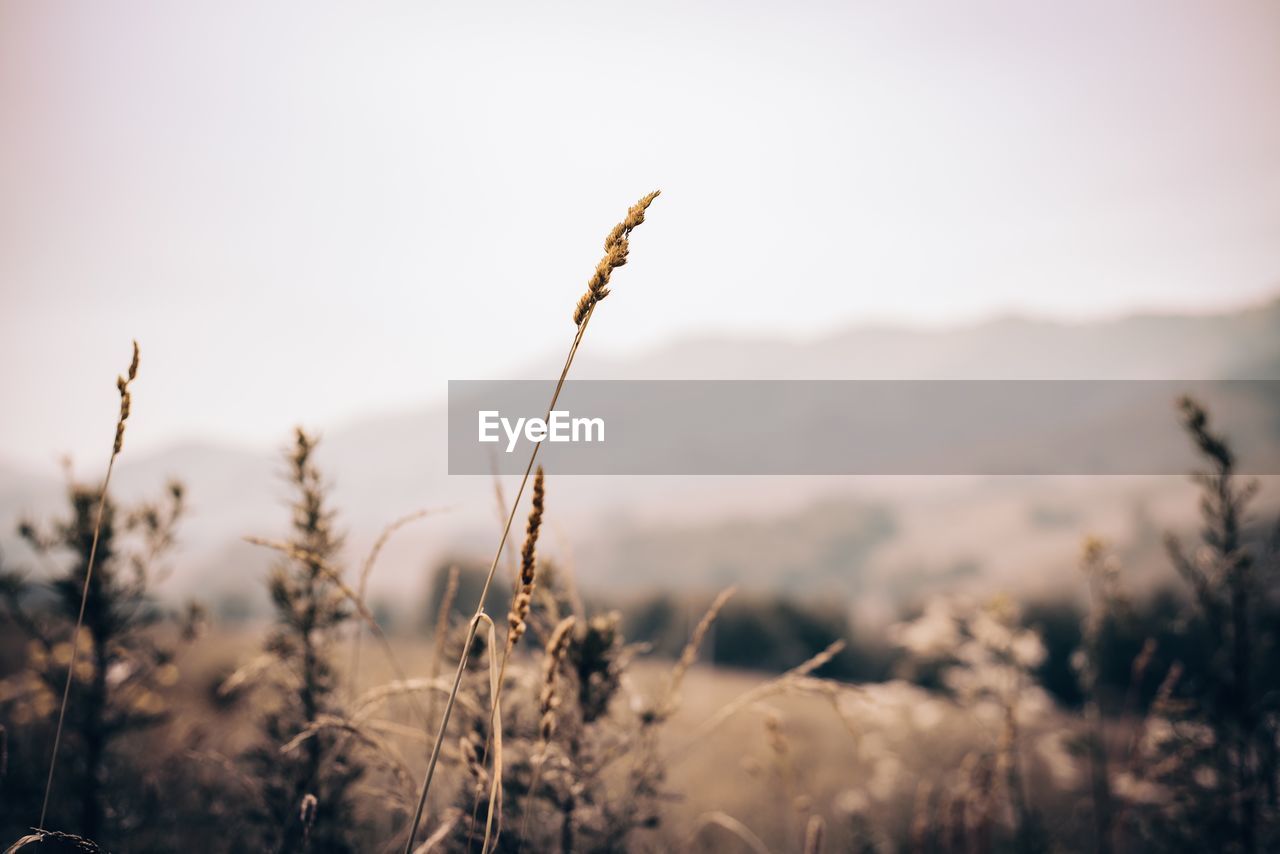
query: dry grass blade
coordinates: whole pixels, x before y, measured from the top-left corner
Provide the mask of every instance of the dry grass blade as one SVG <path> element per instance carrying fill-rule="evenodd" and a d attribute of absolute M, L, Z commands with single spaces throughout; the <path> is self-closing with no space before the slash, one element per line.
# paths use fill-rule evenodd
<path fill-rule="evenodd" d="M 398 680 L 370 689 L 353 701 L 351 716 L 353 720 L 364 720 L 381 704 L 392 698 L 415 694 L 426 693 L 432 696 L 449 693 L 449 685 L 438 676 L 434 678 L 414 678 L 406 680 Z M 480 706 L 464 696 L 459 698 L 459 702 L 468 706 L 470 710 L 478 713 L 482 711 Z"/>
<path fill-rule="evenodd" d="M 806 827 L 803 850 L 804 854 L 821 854 L 824 846 L 825 830 L 825 821 L 817 814 L 811 816 Z"/>
<path fill-rule="evenodd" d="M 488 624 L 488 647 L 490 655 L 490 691 L 492 699 L 490 726 L 490 734 L 493 750 L 492 770 L 490 776 L 490 789 L 482 854 L 489 854 L 491 844 L 495 849 L 501 829 L 502 783 L 503 765 L 502 721 L 500 699 L 501 680 L 500 665 L 497 657 L 496 628 L 492 620 L 481 614 L 479 618 Z"/>
<path fill-rule="evenodd" d="M 392 743 L 369 732 L 367 728 L 358 725 L 351 721 L 335 716 L 320 716 L 288 742 L 279 748 L 281 753 L 291 753 L 297 750 L 310 739 L 325 731 L 336 730 L 356 739 L 372 749 L 372 753 L 404 784 L 411 784 L 411 778 L 407 765 L 397 749 Z"/>
<path fill-rule="evenodd" d="M 495 503 L 496 520 L 500 530 L 505 521 L 508 506 L 498 466 L 498 461 L 495 453 L 491 450 L 489 454 L 489 458 Z M 509 540 L 505 553 L 513 581 L 513 589 L 518 588 L 519 582 L 519 566 Z"/>
<path fill-rule="evenodd" d="M 424 744 L 428 744 L 428 735 L 419 728 L 399 723 L 393 720 L 374 718 L 367 718 L 357 722 L 353 717 L 352 722 L 392 736 L 404 738 Z"/>
<path fill-rule="evenodd" d="M 384 528 L 375 541 L 362 565 L 356 590 L 356 594 L 360 601 L 364 602 L 367 592 L 368 582 L 377 559 L 392 536 L 403 527 L 436 513 L 447 512 L 445 508 L 422 509 L 398 518 Z M 356 677 L 359 671 L 359 662 L 363 632 L 361 626 L 357 625 L 352 640 L 352 654 L 351 658 L 349 692 L 354 695 L 356 688 Z"/>
<path fill-rule="evenodd" d="M 367 590 L 367 585 L 373 568 L 381 552 L 394 534 L 409 524 L 435 514 L 447 512 L 449 508 L 428 508 L 418 510 L 400 517 L 389 524 L 383 529 L 371 548 L 362 566 L 357 587 L 357 591 L 362 600 Z"/>
<path fill-rule="evenodd" d="M 429 854 L 445 841 L 461 819 L 464 813 L 458 809 L 453 809 L 448 812 L 445 819 L 441 824 L 418 848 L 414 849 L 413 854 Z"/>
<path fill-rule="evenodd" d="M 540 739 L 545 744 L 554 734 L 556 726 L 555 713 L 559 705 L 558 687 L 559 681 L 559 671 L 567 653 L 577 618 L 571 615 L 560 621 L 550 635 L 545 648 L 542 672 L 542 681 L 539 698 L 540 730 Z"/>
<path fill-rule="evenodd" d="M 489 732 L 480 764 L 487 762 L 501 695 L 510 654 L 526 630 L 537 578 L 536 547 L 545 507 L 545 481 L 543 468 L 539 466 L 535 477 L 525 540 L 521 550 L 521 559 L 516 591 L 508 616 L 508 632 L 494 689 L 491 693 Z M 478 797 L 472 809 L 473 823 L 479 804 Z"/>
<path fill-rule="evenodd" d="M 746 845 L 749 849 L 757 854 L 769 854 L 769 850 L 756 834 L 740 821 L 725 813 L 718 811 L 712 811 L 704 814 L 697 819 L 694 830 L 690 835 L 685 849 L 689 850 L 706 829 L 710 827 L 718 827 L 730 833 Z"/>
<path fill-rule="evenodd" d="M 303 826 L 303 850 L 310 850 L 310 838 L 314 825 L 319 803 L 317 797 L 311 793 L 307 793 L 302 798 L 299 810 L 299 818 Z"/>
<path fill-rule="evenodd" d="M 44 839 L 44 833 L 38 832 L 33 834 L 29 834 L 20 838 L 14 843 L 5 849 L 5 854 L 20 854 L 21 850 L 26 847 L 40 842 Z"/>
<path fill-rule="evenodd" d="M 5 850 L 5 854 L 24 854 L 24 852 L 46 851 L 72 851 L 78 854 L 98 854 L 101 850 L 99 846 L 91 840 L 75 835 L 67 833 L 38 830 L 36 832 L 22 837 Z"/>
<path fill-rule="evenodd" d="M 707 635 L 722 609 L 736 592 L 736 587 L 728 587 L 718 595 L 700 620 L 672 670 L 664 697 L 657 707 L 656 714 L 658 718 L 663 719 L 674 713 L 679 704 L 679 694 L 685 677 L 697 659 L 698 652 Z"/>
<path fill-rule="evenodd" d="M 573 548 L 562 528 L 553 523 L 551 527 L 556 539 L 557 550 L 556 579 L 563 585 L 563 589 L 573 614 L 582 620 L 586 620 L 586 609 L 577 586 L 576 567 L 573 555 Z"/>
<path fill-rule="evenodd" d="M 252 796 L 256 802 L 261 802 L 261 781 L 245 772 L 238 764 L 224 754 L 211 750 L 198 750 L 190 749 L 183 752 L 184 757 L 194 762 L 214 766 L 229 780 L 235 780 L 244 791 Z"/>
<path fill-rule="evenodd" d="M 434 681 L 440 674 L 443 652 L 451 620 L 453 606 L 458 590 L 460 572 L 458 566 L 451 566 L 437 614 L 428 676 Z M 429 722 L 435 720 L 437 701 L 437 697 L 432 693 L 429 702 L 427 717 Z"/>
<path fill-rule="evenodd" d="M 136 378 L 140 359 L 139 345 L 134 341 L 132 345 L 132 358 L 126 375 L 118 377 L 117 381 L 120 403 L 112 450 L 104 478 L 96 511 L 96 518 L 76 625 L 71 640 L 71 654 L 57 721 L 42 805 L 37 827 L 43 829 L 47 813 L 72 681 L 74 677 L 81 630 L 83 625 L 100 538 L 106 501 L 115 462 L 122 450 L 126 423 L 131 411 L 131 400 L 130 385 Z"/>
<path fill-rule="evenodd" d="M 388 639 L 375 617 L 356 593 L 345 582 L 338 571 L 315 553 L 286 542 L 257 537 L 245 537 L 247 542 L 279 551 L 295 559 L 308 562 L 316 566 L 352 604 L 361 619 L 381 645 L 388 661 L 398 681 L 405 682 L 407 678 L 397 659 Z M 425 725 L 429 726 L 425 711 L 417 702 L 415 695 L 409 694 L 416 713 L 422 717 Z"/>
<path fill-rule="evenodd" d="M 238 668 L 218 685 L 216 692 L 219 697 L 226 698 L 231 696 L 274 666 L 278 659 L 276 655 L 269 653 L 265 653 L 255 657 Z"/>
<path fill-rule="evenodd" d="M 571 614 L 559 622 L 549 636 L 544 652 L 541 685 L 539 696 L 539 743 L 533 758 L 533 766 L 528 794 L 530 799 L 535 798 L 545 761 L 550 740 L 554 736 L 557 723 L 557 711 L 560 704 L 558 689 L 560 668 L 567 653 L 577 618 Z M 531 809 L 525 808 L 520 838 L 527 838 L 527 828 Z"/>
<path fill-rule="evenodd" d="M 739 712 L 764 698 L 780 692 L 784 692 L 794 685 L 799 685 L 801 680 L 831 661 L 845 646 L 845 641 L 835 641 L 822 651 L 796 667 L 769 681 L 750 689 L 723 707 L 710 718 L 698 727 L 683 747 L 672 755 L 673 762 L 689 755 L 693 747 L 703 742 L 705 737 Z"/>
<path fill-rule="evenodd" d="M 549 418 L 557 402 L 596 305 L 607 293 L 607 274 L 602 284 L 596 285 L 602 265 L 610 271 L 626 261 L 626 236 L 643 220 L 645 210 L 658 194 L 655 190 L 629 210 L 627 218 L 614 229 L 606 240 L 606 254 L 589 283 L 588 292 L 580 301 L 574 318 L 577 329 L 544 417 Z M 454 702 L 465 670 L 471 645 L 479 622 L 473 619 L 460 656 L 449 701 L 446 703 L 404 849 L 404 854 L 411 854 L 445 737 Z M 534 467 L 541 443 L 535 443 L 506 521 L 477 604 L 476 615 L 482 614 L 487 596 L 508 538 L 520 501 Z M 624 243 L 620 252 L 617 246 L 619 239 Z"/>

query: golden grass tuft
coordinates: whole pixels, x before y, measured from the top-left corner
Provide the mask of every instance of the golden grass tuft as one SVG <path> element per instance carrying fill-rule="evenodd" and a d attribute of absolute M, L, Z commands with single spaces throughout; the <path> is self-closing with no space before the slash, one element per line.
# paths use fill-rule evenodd
<path fill-rule="evenodd" d="M 131 395 L 129 386 L 136 377 L 139 365 L 140 355 L 138 344 L 134 340 L 132 359 L 126 375 L 117 378 L 117 386 L 120 397 L 120 407 L 113 447 L 113 455 L 118 455 L 122 450 L 125 426 L 131 410 Z"/>
<path fill-rule="evenodd" d="M 509 629 L 506 644 L 506 653 L 509 653 L 526 631 L 536 580 L 536 546 L 543 517 L 545 497 L 544 474 L 543 468 L 539 465 L 534 480 L 530 512 L 527 525 L 526 536 L 521 552 L 519 585 L 508 616 Z"/>
<path fill-rule="evenodd" d="M 731 586 L 722 591 L 713 601 L 695 628 L 672 671 L 664 697 L 656 708 L 655 717 L 659 719 L 669 718 L 678 708 L 680 690 L 686 675 L 696 661 L 699 650 L 711 628 L 721 611 L 736 592 L 736 587 Z"/>
<path fill-rule="evenodd" d="M 577 619 L 574 615 L 570 615 L 561 620 L 553 629 L 544 648 L 539 694 L 539 725 L 538 744 L 533 754 L 531 781 L 528 792 L 532 798 L 536 794 L 550 742 L 555 734 L 558 722 L 558 710 L 561 702 L 558 690 L 560 669 L 568 651 Z M 530 812 L 526 810 L 521 831 L 522 839 L 526 836 Z"/>
<path fill-rule="evenodd" d="M 411 821 L 403 850 L 405 854 L 411 854 L 426 805 L 447 732 L 452 711 L 468 661 L 471 646 L 479 626 L 479 618 L 483 617 L 486 599 L 503 552 L 523 493 L 535 465 L 540 443 L 535 443 L 499 540 L 460 655 L 449 700 L 446 702 L 419 795 L 418 803 Z M 605 242 L 606 255 L 589 281 L 588 290 L 579 303 L 574 316 L 577 329 L 547 408 L 546 417 L 554 409 L 584 336 L 590 317 L 599 301 L 609 294 L 607 286 L 612 271 L 626 262 L 629 249 L 628 237 L 631 231 L 644 221 L 645 211 L 659 193 L 654 191 L 643 198 L 629 209 L 627 217 L 611 231 Z M 497 696 L 495 692 L 494 713 L 497 714 Z"/>
<path fill-rule="evenodd" d="M 547 642 L 544 652 L 539 699 L 540 738 L 545 743 L 554 735 L 556 724 L 556 711 L 559 705 L 558 686 L 558 674 L 567 652 L 577 618 L 571 615 L 560 621 L 553 630 Z"/>
<path fill-rule="evenodd" d="M 644 197 L 629 209 L 626 218 L 615 226 L 606 238 L 604 245 L 605 253 L 589 280 L 587 290 L 578 302 L 573 317 L 575 326 L 580 326 L 598 303 L 610 294 L 608 286 L 613 270 L 626 264 L 629 251 L 629 234 L 644 221 L 646 210 L 661 191 L 654 191 Z"/>

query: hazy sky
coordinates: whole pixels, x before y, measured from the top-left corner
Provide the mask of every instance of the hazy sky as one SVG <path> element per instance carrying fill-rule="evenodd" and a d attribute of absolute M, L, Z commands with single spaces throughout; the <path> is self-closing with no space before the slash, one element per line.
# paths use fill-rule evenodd
<path fill-rule="evenodd" d="M 1114 314 L 1133 307 L 1197 308 L 1244 304 L 1280 289 L 1280 2 L 1153 2 L 609 3 L 77 3 L 0 1 L 0 458 L 45 468 L 63 450 L 96 460 L 110 446 L 115 378 L 136 336 L 144 349 L 130 448 L 154 447 L 183 436 L 276 443 L 298 419 L 320 427 L 441 396 L 446 379 L 480 376 L 562 348 L 573 331 L 569 315 L 608 229 L 643 192 L 663 189 L 584 351 L 637 349 L 676 335 L 718 330 L 808 335 L 867 319 L 939 324 L 1013 310 L 1074 317 Z"/>

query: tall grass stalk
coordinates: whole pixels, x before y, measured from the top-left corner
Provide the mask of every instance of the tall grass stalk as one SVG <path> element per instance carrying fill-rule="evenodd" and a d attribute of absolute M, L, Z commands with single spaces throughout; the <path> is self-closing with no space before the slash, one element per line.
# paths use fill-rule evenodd
<path fill-rule="evenodd" d="M 499 714 L 501 694 L 510 655 L 527 628 L 537 576 L 537 557 L 536 546 L 543 518 L 545 495 L 543 467 L 539 466 L 535 476 L 525 541 L 522 547 L 520 565 L 508 620 L 508 630 L 491 702 L 491 710 L 484 750 L 480 760 L 482 766 L 488 763 L 490 746 L 501 739 L 501 732 L 494 729 Z M 494 795 L 501 790 L 502 780 L 495 772 L 491 786 L 485 838 L 481 851 L 488 852 L 495 805 L 501 801 Z M 478 792 L 472 811 L 472 829 L 475 824 L 475 817 L 479 804 Z"/>
<path fill-rule="evenodd" d="M 508 514 L 460 654 L 450 695 L 445 705 L 417 804 L 404 847 L 404 854 L 412 854 L 414 842 L 427 801 L 452 712 L 487 598 L 522 497 L 535 464 L 540 444 L 535 443 L 510 510 Z M 628 237 L 633 230 L 644 221 L 645 211 L 661 191 L 653 191 L 630 208 L 625 219 L 614 227 L 605 241 L 605 254 L 590 278 L 587 291 L 579 301 L 573 315 L 576 331 L 544 417 L 549 418 L 555 406 L 595 308 L 609 293 L 608 284 L 613 270 L 625 264 L 629 249 Z"/>
<path fill-rule="evenodd" d="M 460 573 L 459 568 L 455 565 L 450 567 L 445 587 L 441 597 L 437 615 L 429 669 L 429 679 L 434 682 L 440 675 L 443 651 L 450 625 L 454 601 L 458 592 Z M 427 715 L 428 727 L 435 718 L 437 704 L 437 698 L 433 692 L 430 697 Z"/>
<path fill-rule="evenodd" d="M 137 375 L 140 355 L 138 345 L 134 340 L 132 357 L 126 376 L 118 377 L 117 384 L 120 400 L 120 405 L 113 444 L 97 505 L 96 518 L 77 619 L 71 640 L 70 658 L 56 726 L 46 782 L 37 828 L 43 830 L 48 808 L 72 682 L 75 673 L 80 635 L 83 624 L 98 547 L 109 486 L 115 463 L 122 449 L 125 426 L 130 413 L 131 403 L 130 385 Z"/>
<path fill-rule="evenodd" d="M 430 509 L 421 509 L 394 520 L 384 528 L 372 546 L 361 568 L 358 585 L 355 591 L 357 600 L 363 604 L 366 598 L 368 582 L 377 559 L 392 536 L 400 529 L 414 522 L 441 511 Z M 358 622 L 355 626 L 352 639 L 351 661 L 348 676 L 348 692 L 350 698 L 354 698 L 358 690 L 357 682 L 359 670 L 364 625 Z"/>
<path fill-rule="evenodd" d="M 764 699 L 802 686 L 805 678 L 830 662 L 846 647 L 844 640 L 837 640 L 809 659 L 775 678 L 755 686 L 723 706 L 696 728 L 693 735 L 677 749 L 671 751 L 669 755 L 672 764 L 684 760 L 694 753 L 695 748 L 705 743 L 706 737 L 741 711 Z"/>

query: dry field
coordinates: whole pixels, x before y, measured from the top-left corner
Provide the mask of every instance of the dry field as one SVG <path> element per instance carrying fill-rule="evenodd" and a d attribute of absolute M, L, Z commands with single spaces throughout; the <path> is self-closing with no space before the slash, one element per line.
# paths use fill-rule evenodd
<path fill-rule="evenodd" d="M 836 638 L 776 675 L 700 667 L 711 633 L 727 619 L 735 590 L 721 592 L 667 661 L 625 635 L 621 613 L 584 604 L 570 571 L 540 559 L 539 536 L 555 506 L 556 480 L 536 466 L 536 449 L 508 509 L 478 593 L 460 594 L 456 572 L 443 586 L 430 638 L 388 636 L 364 596 L 383 539 L 359 565 L 343 566 L 341 525 L 310 434 L 298 428 L 283 460 L 291 528 L 284 540 L 250 540 L 275 556 L 265 579 L 274 619 L 254 629 L 213 625 L 197 603 L 178 613 L 157 598 L 188 502 L 181 484 L 168 484 L 154 500 L 125 506 L 112 499 L 110 477 L 124 447 L 140 362 L 137 347 L 119 383 L 120 409 L 104 483 L 68 485 L 66 516 L 19 524 L 37 565 L 0 573 L 3 655 L 0 665 L 0 829 L 15 852 L 68 851 L 494 852 L 733 851 L 1081 851 L 1182 850 L 1207 845 L 1248 854 L 1280 843 L 1280 668 L 1274 663 L 1280 624 L 1272 572 L 1277 554 L 1250 513 L 1255 487 L 1237 475 L 1231 448 L 1197 402 L 1181 401 L 1181 423 L 1203 460 L 1199 541 L 1168 540 L 1169 578 L 1181 593 L 1153 604 L 1130 600 L 1121 563 L 1108 544 L 1082 536 L 1080 587 L 1089 606 L 1073 620 L 1070 655 L 1050 674 L 1047 624 L 1008 596 L 935 597 L 888 629 L 883 643 L 896 649 L 893 680 L 856 684 L 831 677 L 846 640 Z M 568 376 L 585 334 L 657 192 L 643 197 L 612 230 L 577 308 L 560 382 Z M 1050 679 L 1071 684 L 1071 704 L 1049 693 Z"/>

